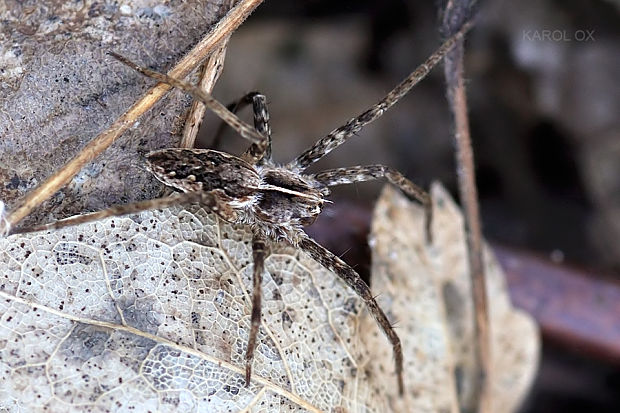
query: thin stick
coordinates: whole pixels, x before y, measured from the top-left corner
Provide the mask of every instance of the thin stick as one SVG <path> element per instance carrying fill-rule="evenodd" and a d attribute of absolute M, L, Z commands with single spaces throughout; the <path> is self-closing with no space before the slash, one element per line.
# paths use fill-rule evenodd
<path fill-rule="evenodd" d="M 490 396 L 488 381 L 491 364 L 491 356 L 488 309 L 485 278 L 482 253 L 482 239 L 478 200 L 475 179 L 474 159 L 467 113 L 467 103 L 463 75 L 464 40 L 460 39 L 455 46 L 447 55 L 445 61 L 445 73 L 448 98 L 454 118 L 455 125 L 456 159 L 460 197 L 465 213 L 465 227 L 469 265 L 475 314 L 474 318 L 476 358 L 479 367 L 474 390 L 477 407 L 475 411 L 482 413 L 491 413 Z M 467 1 L 449 0 L 445 10 L 443 28 L 447 35 L 458 26 L 458 22 L 469 18 L 475 6 L 475 1 L 468 4 Z"/>
<path fill-rule="evenodd" d="M 81 169 L 109 147 L 120 135 L 134 124 L 140 116 L 150 109 L 157 102 L 171 89 L 170 85 L 159 83 L 153 87 L 138 101 L 114 122 L 108 129 L 101 133 L 89 143 L 70 161 L 38 187 L 26 195 L 21 201 L 18 207 L 7 216 L 5 222 L 5 226 L 12 227 L 32 212 L 36 207 L 49 198 L 72 179 Z M 243 22 L 263 0 L 241 0 L 238 5 L 219 21 L 215 27 L 170 71 L 169 75 L 176 78 L 184 78 L 212 51 L 235 30 L 240 26 Z"/>
<path fill-rule="evenodd" d="M 488 324 L 488 309 L 485 278 L 482 253 L 482 239 L 477 192 L 475 181 L 474 163 L 467 114 L 466 96 L 462 76 L 459 76 L 457 85 L 449 86 L 454 88 L 454 95 L 452 104 L 456 129 L 455 137 L 456 141 L 456 161 L 457 165 L 460 197 L 465 211 L 465 228 L 467 235 L 467 246 L 475 314 L 474 320 L 476 335 L 477 358 L 479 362 L 479 378 L 476 386 L 479 400 L 478 411 L 482 413 L 490 413 L 488 385 L 488 380 L 491 362 L 490 336 Z M 453 52 L 461 54 L 453 69 L 452 63 L 446 65 L 446 71 L 455 70 L 462 74 L 462 54 L 463 46 L 461 43 Z"/>
<path fill-rule="evenodd" d="M 221 74 L 225 57 L 228 39 L 221 42 L 218 48 L 211 53 L 202 65 L 198 87 L 210 95 L 217 80 Z M 193 148 L 207 108 L 201 101 L 194 99 L 185 123 L 183 134 L 179 147 L 184 148 Z"/>

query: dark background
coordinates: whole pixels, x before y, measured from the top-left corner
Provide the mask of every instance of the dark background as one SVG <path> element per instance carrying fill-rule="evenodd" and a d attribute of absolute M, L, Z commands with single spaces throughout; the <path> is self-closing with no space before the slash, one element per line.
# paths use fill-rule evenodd
<path fill-rule="evenodd" d="M 484 234 L 489 240 L 543 255 L 556 262 L 586 267 L 617 277 L 620 272 L 620 69 L 620 5 L 611 1 L 543 1 L 482 3 L 479 22 L 467 41 L 466 76 Z M 396 1 L 300 1 L 268 0 L 232 38 L 224 72 L 213 94 L 226 102 L 257 88 L 269 98 L 276 160 L 287 161 L 323 135 L 378 100 L 438 46 L 437 14 L 430 2 Z M 381 162 L 395 167 L 424 187 L 438 179 L 456 195 L 456 180 L 450 116 L 444 94 L 443 68 L 438 68 L 389 113 L 316 165 L 316 169 Z M 620 411 L 620 371 L 618 364 L 586 355 L 566 342 L 544 340 L 541 370 L 524 412 L 583 411 L 609 412 Z M 336 190 L 333 199 L 369 207 L 377 196 L 379 184 L 360 184 Z M 223 139 L 228 150 L 235 151 L 243 144 L 230 134 Z M 217 122 L 209 117 L 204 136 L 211 136 Z M 340 253 L 352 247 L 342 244 Z"/>

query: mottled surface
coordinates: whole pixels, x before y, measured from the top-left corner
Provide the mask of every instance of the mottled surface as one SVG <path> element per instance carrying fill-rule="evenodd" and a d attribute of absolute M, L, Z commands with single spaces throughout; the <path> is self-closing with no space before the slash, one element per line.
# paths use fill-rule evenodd
<path fill-rule="evenodd" d="M 75 2 L 54 1 L 42 2 L 30 1 L 24 2 L 0 1 L 0 166 L 0 199 L 12 207 L 20 197 L 39 184 L 65 163 L 96 135 L 107 127 L 153 84 L 107 56 L 106 51 L 115 51 L 161 70 L 167 70 L 206 33 L 209 29 L 234 4 L 232 0 L 169 3 L 154 0 L 110 2 L 87 0 Z M 175 146 L 179 140 L 189 99 L 183 93 L 173 92 L 143 117 L 138 124 L 118 140 L 104 155 L 84 168 L 73 180 L 28 218 L 26 224 L 40 223 L 82 212 L 151 197 L 160 193 L 160 187 L 144 169 L 142 155 L 152 149 Z"/>
<path fill-rule="evenodd" d="M 263 283 L 263 312 L 250 387 L 244 387 L 244 357 L 249 333 L 252 260 L 250 231 L 229 226 L 197 206 L 184 210 L 177 208 L 102 221 L 61 230 L 11 237 L 0 241 L 0 315 L 0 407 L 13 411 L 100 411 L 109 410 L 158 411 L 288 411 L 324 411 L 340 407 L 346 411 L 385 411 L 375 390 L 371 387 L 364 368 L 368 360 L 367 350 L 359 345 L 359 322 L 360 300 L 333 275 L 313 261 L 282 243 L 271 247 Z"/>
<path fill-rule="evenodd" d="M 433 245 L 429 247 L 425 240 L 422 208 L 409 202 L 392 188 L 385 188 L 374 212 L 370 245 L 372 250 L 372 286 L 384 311 L 396 321 L 397 330 L 402 339 L 405 362 L 405 398 L 399 398 L 387 379 L 383 380 L 393 411 L 442 412 L 468 411 L 472 409 L 471 388 L 476 371 L 474 361 L 473 308 L 461 213 L 445 190 L 437 185 L 432 191 L 434 209 Z M 527 394 L 537 371 L 540 348 L 538 330 L 530 316 L 511 306 L 502 271 L 488 248 L 485 252 L 485 267 L 488 291 L 492 357 L 490 377 L 492 412 L 515 412 Z M 391 355 L 380 346 L 381 336 L 366 334 L 364 340 L 370 348 L 377 349 L 371 368 L 372 376 L 385 374 Z M 366 319 L 362 329 L 370 332 L 372 320 Z"/>

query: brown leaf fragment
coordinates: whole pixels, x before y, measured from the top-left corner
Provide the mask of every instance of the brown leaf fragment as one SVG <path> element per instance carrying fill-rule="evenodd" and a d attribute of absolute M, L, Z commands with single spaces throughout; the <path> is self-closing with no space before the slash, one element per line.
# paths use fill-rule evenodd
<path fill-rule="evenodd" d="M 375 350 L 375 355 L 369 365 L 369 375 L 384 377 L 377 383 L 388 383 L 385 387 L 393 411 L 452 412 L 465 411 L 472 406 L 470 397 L 472 377 L 475 372 L 473 346 L 473 311 L 461 212 L 441 186 L 435 184 L 432 191 L 434 205 L 433 244 L 429 247 L 424 240 L 423 209 L 409 201 L 391 186 L 386 186 L 375 210 L 371 234 L 373 292 L 380 294 L 378 299 L 381 306 L 395 322 L 404 345 L 406 398 L 399 398 L 388 377 L 391 373 L 391 354 L 369 316 L 364 320 L 362 330 L 373 332 L 363 338 L 368 347 Z M 540 349 L 540 341 L 537 327 L 528 315 L 513 308 L 509 300 L 502 271 L 489 249 L 485 247 L 484 252 L 490 314 L 492 368 L 490 376 L 492 412 L 515 412 L 531 385 L 537 368 Z"/>

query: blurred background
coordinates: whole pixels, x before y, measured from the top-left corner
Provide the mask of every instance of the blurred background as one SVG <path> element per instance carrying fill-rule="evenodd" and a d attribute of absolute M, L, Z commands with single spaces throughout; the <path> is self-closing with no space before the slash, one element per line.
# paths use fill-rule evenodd
<path fill-rule="evenodd" d="M 617 288 L 620 263 L 620 3 L 613 1 L 540 1 L 482 3 L 480 21 L 467 40 L 466 71 L 471 127 L 475 150 L 478 185 L 485 236 L 492 242 L 536 254 L 539 258 L 573 268 L 581 278 L 604 273 L 602 289 Z M 275 160 L 287 162 L 319 138 L 376 102 L 440 44 L 436 10 L 431 3 L 400 0 L 370 1 L 303 1 L 269 0 L 232 36 L 223 73 L 213 94 L 226 103 L 256 89 L 268 96 L 273 132 Z M 383 163 L 397 168 L 415 182 L 427 188 L 432 180 L 440 180 L 456 196 L 456 177 L 450 113 L 445 98 L 443 68 L 438 68 L 387 114 L 314 166 L 313 170 L 362 164 Z M 571 411 L 620 412 L 620 355 L 585 351 L 570 338 L 545 335 L 541 372 L 523 412 Z M 363 183 L 336 189 L 334 210 L 326 212 L 346 223 L 362 219 L 372 205 L 382 184 Z M 219 122 L 209 116 L 203 127 L 201 145 L 208 147 Z M 221 139 L 226 150 L 239 151 L 244 144 L 230 132 Z M 620 335 L 620 310 L 615 302 L 607 327 Z M 335 242 L 341 253 L 354 247 Z M 356 262 L 352 251 L 343 258 Z"/>

